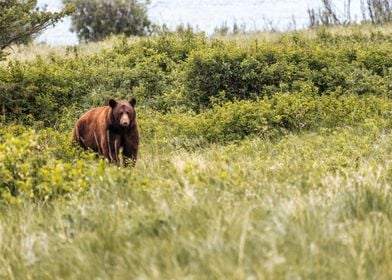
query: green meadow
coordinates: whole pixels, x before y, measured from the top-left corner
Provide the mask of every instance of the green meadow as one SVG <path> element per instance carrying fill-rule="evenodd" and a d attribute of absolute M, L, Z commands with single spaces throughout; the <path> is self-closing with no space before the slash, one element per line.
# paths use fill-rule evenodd
<path fill-rule="evenodd" d="M 104 42 L 64 48 L 39 46 L 17 48 L 0 66 L 0 278 L 5 279 L 390 279 L 392 275 L 392 79 L 392 35 L 390 27 L 356 26 L 285 33 L 266 33 L 212 38 L 186 30 L 143 38 L 114 37 Z M 71 142 L 70 135 L 77 118 L 89 108 L 106 105 L 109 98 L 125 99 L 137 97 L 137 110 L 141 139 L 138 162 L 134 168 L 117 167 L 88 151 L 83 151 Z"/>

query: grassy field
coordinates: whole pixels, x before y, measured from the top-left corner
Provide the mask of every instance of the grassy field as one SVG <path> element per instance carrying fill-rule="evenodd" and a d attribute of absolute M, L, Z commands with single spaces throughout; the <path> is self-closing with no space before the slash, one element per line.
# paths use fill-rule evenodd
<path fill-rule="evenodd" d="M 392 273 L 392 104 L 389 98 L 390 73 L 386 65 L 378 74 L 379 64 L 388 61 L 387 57 L 368 71 L 361 68 L 367 84 L 364 90 L 372 93 L 343 92 L 340 87 L 334 92 L 315 94 L 310 82 L 302 80 L 297 92 L 279 93 L 258 99 L 215 102 L 212 107 L 195 110 L 182 104 L 164 112 L 144 104 L 140 87 L 133 93 L 141 95 L 139 121 L 142 138 L 139 159 L 134 169 L 119 168 L 76 148 L 69 140 L 73 124 L 80 112 L 99 101 L 96 92 L 81 103 L 69 103 L 61 118 L 31 106 L 28 117 L 20 118 L 20 112 L 3 109 L 0 124 L 0 278 L 5 279 L 391 279 Z M 44 73 L 52 70 L 61 58 L 53 58 L 48 65 L 36 62 L 44 71 L 24 60 L 34 61 L 28 49 L 19 55 L 8 59 L 12 66 L 16 59 L 32 75 L 45 81 Z M 40 84 L 40 80 L 25 82 L 4 64 L 0 75 L 10 72 L 14 76 L 0 90 L 11 100 L 11 80 L 22 89 L 53 90 Z M 354 46 L 364 58 L 371 39 L 360 45 L 355 41 Z M 183 87 L 174 88 L 170 86 L 159 99 L 170 98 Z M 109 41 L 100 44 L 106 57 L 116 43 Z M 78 55 L 86 56 L 102 52 L 91 45 Z M 334 29 L 330 33 L 353 35 L 346 28 L 339 32 Z M 61 63 L 78 68 L 72 58 Z M 334 73 L 320 68 L 320 73 L 334 77 Z M 63 50 L 53 50 L 58 57 L 64 55 Z M 53 104 L 36 99 L 33 104 Z M 378 32 L 366 26 L 362 32 Z M 389 28 L 385 27 L 384 36 L 390 36 Z M 72 85 L 73 94 L 77 94 L 78 86 Z M 372 58 L 379 51 L 371 49 Z M 292 45 L 298 39 L 294 38 L 287 44 Z M 306 40 L 314 40 L 305 32 Z M 183 75 L 174 84 L 184 81 Z M 386 37 L 383 47 L 389 46 Z"/>
<path fill-rule="evenodd" d="M 392 192 L 390 184 L 392 176 L 392 135 L 386 131 L 344 128 L 332 131 L 328 130 L 290 135 L 276 141 L 253 139 L 226 146 L 215 145 L 190 151 L 148 144 L 142 146 L 140 160 L 134 170 L 106 166 L 103 162 L 90 161 L 90 169 L 104 168 L 99 176 L 90 179 L 91 188 L 82 194 L 44 203 L 35 203 L 28 200 L 18 205 L 3 207 L 1 216 L 0 275 L 8 279 L 51 279 L 55 278 L 76 279 L 127 279 L 131 278 L 168 279 L 223 279 L 388 279 L 392 272 L 392 222 Z"/>

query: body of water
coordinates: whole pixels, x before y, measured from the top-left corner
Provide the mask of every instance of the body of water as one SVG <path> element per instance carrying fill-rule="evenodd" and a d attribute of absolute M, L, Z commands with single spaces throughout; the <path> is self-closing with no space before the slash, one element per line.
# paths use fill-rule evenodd
<path fill-rule="evenodd" d="M 231 28 L 235 22 L 239 25 L 244 25 L 250 30 L 260 30 L 268 28 L 273 28 L 281 30 L 305 28 L 308 23 L 307 9 L 320 7 L 321 0 L 213 0 L 152 0 L 148 10 L 149 17 L 155 23 L 160 25 L 165 24 L 170 28 L 174 28 L 179 25 L 188 25 L 211 34 L 215 28 L 221 26 L 225 23 Z M 71 21 L 67 17 L 63 22 L 59 23 L 54 27 L 47 29 L 37 40 L 37 42 L 45 42 L 51 45 L 68 45 L 77 44 L 78 40 L 76 34 L 70 32 Z M 61 0 L 37 0 L 40 6 L 47 6 L 48 11 L 57 11 L 61 9 L 62 5 Z M 359 1 L 352 1 L 357 3 L 352 4 L 352 13 L 354 17 L 360 12 Z M 334 2 L 339 11 L 344 12 L 344 0 L 338 0 Z"/>

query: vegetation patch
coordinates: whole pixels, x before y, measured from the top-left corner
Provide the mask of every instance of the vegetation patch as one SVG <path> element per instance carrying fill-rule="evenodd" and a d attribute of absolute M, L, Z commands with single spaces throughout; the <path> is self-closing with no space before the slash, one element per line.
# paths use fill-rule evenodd
<path fill-rule="evenodd" d="M 359 27 L 353 31 L 335 32 L 320 28 L 313 37 L 303 33 L 285 34 L 271 41 L 255 36 L 244 43 L 234 43 L 238 38 L 212 39 L 188 30 L 135 40 L 119 37 L 103 43 L 106 47 L 92 52 L 85 46 L 31 59 L 10 59 L 0 66 L 0 278 L 62 279 L 89 278 L 115 279 L 144 278 L 175 279 L 179 278 L 336 279 L 387 279 L 392 273 L 392 223 L 391 188 L 392 172 L 391 81 L 392 57 L 389 52 L 392 35 L 387 32 L 365 31 Z M 71 142 L 71 132 L 78 117 L 92 107 L 106 105 L 109 98 L 126 99 L 136 97 L 141 138 L 138 162 L 134 168 L 123 168 L 112 165 L 92 152 L 81 150 Z"/>

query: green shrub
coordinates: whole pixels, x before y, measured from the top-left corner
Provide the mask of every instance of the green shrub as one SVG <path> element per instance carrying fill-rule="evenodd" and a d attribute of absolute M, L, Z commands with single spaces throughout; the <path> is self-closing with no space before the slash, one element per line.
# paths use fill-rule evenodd
<path fill-rule="evenodd" d="M 129 1 L 119 0 L 63 0 L 63 3 L 72 4 L 76 7 L 76 11 L 72 16 L 72 28 L 77 34 L 80 40 L 87 41 L 94 41 L 101 40 L 110 35 L 115 34 L 123 34 L 127 36 L 136 35 L 145 35 L 151 32 L 153 26 L 148 18 L 145 3 L 134 0 Z"/>
<path fill-rule="evenodd" d="M 222 143 L 237 141 L 250 137 L 274 138 L 293 132 L 299 132 L 305 130 L 350 126 L 355 127 L 366 127 L 369 122 L 375 122 L 379 128 L 387 128 L 391 127 L 392 104 L 387 97 L 344 95 L 333 94 L 322 96 L 316 96 L 305 93 L 288 93 L 284 94 L 277 94 L 271 98 L 267 98 L 257 101 L 251 101 L 247 100 L 230 102 L 215 106 L 198 114 L 175 112 L 164 114 L 155 111 L 144 111 L 139 114 L 139 122 L 143 139 L 148 142 L 157 140 L 176 144 L 180 138 L 186 145 L 191 144 Z"/>
<path fill-rule="evenodd" d="M 59 126 L 65 114 L 75 119 L 82 112 L 92 107 L 106 105 L 108 99 L 136 97 L 140 108 L 166 113 L 173 112 L 191 112 L 201 113 L 215 106 L 241 100 L 257 101 L 283 93 L 295 94 L 298 92 L 321 96 L 360 95 L 389 96 L 392 88 L 392 57 L 388 52 L 391 36 L 372 34 L 336 35 L 320 32 L 314 40 L 296 34 L 283 36 L 276 42 L 259 42 L 255 44 L 242 45 L 213 39 L 208 39 L 203 35 L 186 30 L 178 33 L 163 33 L 158 36 L 136 40 L 127 40 L 124 36 L 118 39 L 114 47 L 93 55 L 80 55 L 77 51 L 64 57 L 52 55 L 47 58 L 38 58 L 29 62 L 12 61 L 0 68 L 0 112 L 8 120 L 29 123 L 33 121 L 42 121 L 45 126 Z M 368 45 L 370 40 L 376 41 L 377 45 Z M 285 120 L 290 127 L 290 120 Z"/>
<path fill-rule="evenodd" d="M 103 161 L 92 161 L 91 155 L 81 153 L 71 145 L 69 136 L 49 129 L 38 132 L 33 131 L 21 126 L 16 126 L 11 130 L 6 126 L 0 129 L 0 199 L 9 203 L 18 203 L 26 199 L 41 201 L 64 197 L 82 192 L 92 185 L 94 180 L 105 175 L 106 163 Z"/>

